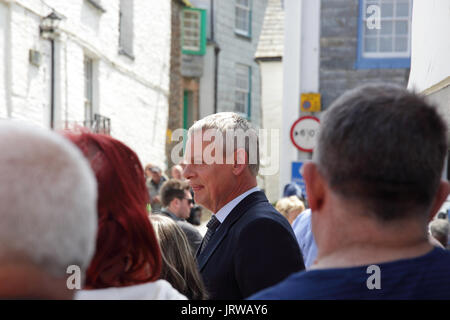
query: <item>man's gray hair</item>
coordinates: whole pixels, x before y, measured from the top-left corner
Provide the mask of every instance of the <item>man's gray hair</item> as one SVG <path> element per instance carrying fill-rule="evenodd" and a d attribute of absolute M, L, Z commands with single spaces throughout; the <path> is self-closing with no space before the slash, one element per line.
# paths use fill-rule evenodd
<path fill-rule="evenodd" d="M 224 143 L 228 143 L 227 135 L 232 134 L 233 138 L 234 151 L 240 148 L 244 148 L 249 160 L 248 165 L 250 171 L 253 176 L 257 176 L 259 169 L 260 162 L 259 153 L 259 138 L 257 132 L 247 120 L 238 114 L 231 112 L 221 112 L 210 115 L 200 120 L 195 122 L 188 132 L 188 137 L 191 137 L 194 132 L 204 131 L 210 129 L 217 130 L 222 134 Z"/>
<path fill-rule="evenodd" d="M 443 237 L 448 238 L 450 230 L 450 225 L 447 219 L 434 219 L 434 220 L 430 222 L 429 227 L 431 235 L 436 238 L 441 238 Z"/>
<path fill-rule="evenodd" d="M 323 117 L 314 159 L 333 190 L 346 198 L 359 200 L 382 220 L 390 220 L 417 213 L 423 213 L 429 210 L 438 188 L 442 173 L 447 146 L 446 133 L 446 125 L 433 106 L 429 105 L 422 97 L 397 86 L 381 84 L 368 84 L 346 92 L 332 104 Z"/>
<path fill-rule="evenodd" d="M 0 122 L 0 261 L 8 261 L 14 264 L 16 257 L 20 261 L 27 261 L 55 277 L 65 277 L 68 265 L 78 265 L 83 272 L 88 266 L 95 249 L 97 226 L 97 186 L 95 177 L 87 161 L 78 149 L 63 137 L 47 129 L 37 128 L 18 121 L 5 120 Z"/>

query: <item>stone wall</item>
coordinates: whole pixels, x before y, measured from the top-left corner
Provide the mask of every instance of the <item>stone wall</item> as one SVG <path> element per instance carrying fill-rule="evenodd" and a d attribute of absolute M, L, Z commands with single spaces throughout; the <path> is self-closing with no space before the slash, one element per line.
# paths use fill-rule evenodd
<path fill-rule="evenodd" d="M 345 91 L 364 83 L 373 82 L 386 82 L 395 83 L 400 85 L 406 87 L 409 74 L 409 69 L 355 69 L 355 64 L 357 56 L 357 45 L 359 0 L 321 0 L 321 25 L 320 48 L 320 91 L 322 98 L 322 110 L 326 109 L 335 99 Z"/>

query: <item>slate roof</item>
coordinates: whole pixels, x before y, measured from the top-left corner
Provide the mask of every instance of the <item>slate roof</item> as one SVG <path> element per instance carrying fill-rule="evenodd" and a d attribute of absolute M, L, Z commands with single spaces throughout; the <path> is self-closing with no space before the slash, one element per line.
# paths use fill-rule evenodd
<path fill-rule="evenodd" d="M 254 59 L 270 58 L 283 57 L 284 41 L 284 11 L 282 7 L 282 0 L 268 0 L 263 25 Z"/>

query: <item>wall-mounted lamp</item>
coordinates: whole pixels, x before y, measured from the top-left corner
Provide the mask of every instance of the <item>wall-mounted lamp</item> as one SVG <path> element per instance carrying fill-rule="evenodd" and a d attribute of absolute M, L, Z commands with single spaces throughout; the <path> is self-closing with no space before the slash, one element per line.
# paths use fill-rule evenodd
<path fill-rule="evenodd" d="M 60 23 L 63 17 L 54 11 L 51 12 L 51 13 L 42 19 L 40 26 L 40 35 L 45 39 L 53 40 L 58 37 L 60 33 L 59 26 Z"/>

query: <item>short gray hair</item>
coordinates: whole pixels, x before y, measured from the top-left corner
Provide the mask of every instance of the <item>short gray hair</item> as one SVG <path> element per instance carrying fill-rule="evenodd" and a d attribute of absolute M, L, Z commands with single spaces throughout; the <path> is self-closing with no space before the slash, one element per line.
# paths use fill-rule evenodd
<path fill-rule="evenodd" d="M 247 120 L 238 114 L 231 112 L 222 112 L 210 115 L 200 120 L 195 122 L 188 132 L 188 137 L 191 137 L 194 132 L 211 129 L 215 129 L 222 133 L 225 142 L 227 131 L 234 133 L 234 150 L 244 147 L 246 153 L 249 159 L 249 163 L 248 166 L 250 171 L 253 176 L 257 176 L 260 164 L 259 149 L 259 138 L 257 132 Z M 245 145 L 241 145 L 241 141 L 240 137 L 236 137 L 240 130 L 244 133 Z M 257 159 L 252 159 L 254 155 Z M 256 160 L 254 162 L 250 160 Z"/>
<path fill-rule="evenodd" d="M 432 220 L 429 225 L 430 233 L 431 233 L 433 237 L 446 237 L 447 239 L 450 229 L 450 225 L 447 219 L 438 219 L 440 218 Z"/>
<path fill-rule="evenodd" d="M 382 220 L 390 220 L 413 214 L 422 214 L 429 209 L 438 189 L 447 149 L 446 125 L 434 107 L 426 102 L 424 98 L 397 86 L 382 84 L 368 84 L 346 92 L 333 103 L 323 117 L 314 159 L 333 190 L 347 198 L 359 200 Z"/>
<path fill-rule="evenodd" d="M 54 277 L 65 277 L 68 265 L 78 265 L 83 272 L 88 266 L 95 249 L 97 225 L 97 186 L 95 177 L 87 161 L 79 150 L 62 136 L 47 129 L 37 128 L 18 121 L 5 120 L 0 122 L 0 245 L 0 258 L 14 262 L 14 257 L 28 261 Z"/>

